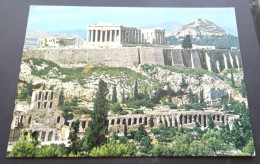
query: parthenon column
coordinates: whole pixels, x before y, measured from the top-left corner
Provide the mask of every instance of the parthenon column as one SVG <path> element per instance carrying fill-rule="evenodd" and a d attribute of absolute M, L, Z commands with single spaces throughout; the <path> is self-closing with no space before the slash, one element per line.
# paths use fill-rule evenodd
<path fill-rule="evenodd" d="M 109 38 L 109 42 L 112 42 L 112 30 L 108 30 L 110 31 L 109 34 L 110 35 Z"/>
<path fill-rule="evenodd" d="M 94 33 L 93 35 L 93 30 L 91 30 L 91 37 L 90 42 L 93 42 L 93 37 Z"/>
<path fill-rule="evenodd" d="M 98 40 L 98 30 L 95 30 L 95 42 L 99 41 Z"/>
<path fill-rule="evenodd" d="M 120 28 L 118 31 L 119 31 L 119 37 L 117 38 L 119 38 L 118 42 L 121 43 L 122 41 L 121 35 L 122 37 L 121 32 L 122 32 Z"/>
<path fill-rule="evenodd" d="M 107 30 L 105 30 L 105 40 L 103 41 L 107 42 Z"/>

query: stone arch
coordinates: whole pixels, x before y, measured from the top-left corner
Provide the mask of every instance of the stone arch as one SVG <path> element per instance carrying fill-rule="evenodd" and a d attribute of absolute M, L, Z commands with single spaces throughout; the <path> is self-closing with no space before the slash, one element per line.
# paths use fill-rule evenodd
<path fill-rule="evenodd" d="M 131 125 L 131 118 L 129 118 L 128 121 L 128 125 Z"/>
<path fill-rule="evenodd" d="M 142 123 L 142 117 L 139 118 L 139 123 Z"/>
<path fill-rule="evenodd" d="M 120 119 L 117 119 L 116 123 L 119 124 L 120 124 Z"/>
<path fill-rule="evenodd" d="M 202 122 L 201 119 L 202 121 L 201 116 L 201 115 L 199 115 L 198 120 L 201 126 Z"/>
<path fill-rule="evenodd" d="M 54 131 L 50 131 L 48 135 L 48 141 L 51 141 L 52 140 L 53 132 Z"/>
<path fill-rule="evenodd" d="M 220 121 L 220 115 L 217 115 L 217 121 Z"/>
<path fill-rule="evenodd" d="M 193 117 L 195 123 L 196 121 L 197 123 L 197 115 L 196 113 Z"/>
<path fill-rule="evenodd" d="M 134 120 L 133 124 L 136 124 L 137 122 L 137 118 L 134 118 Z"/>
<path fill-rule="evenodd" d="M 144 117 L 144 125 L 147 125 L 147 117 Z"/>
<path fill-rule="evenodd" d="M 31 124 L 31 121 L 32 117 L 30 115 L 28 119 L 28 124 Z"/>
<path fill-rule="evenodd" d="M 206 123 L 207 119 L 206 115 L 203 115 L 203 126 L 206 127 L 207 121 Z"/>
<path fill-rule="evenodd" d="M 20 123 L 23 123 L 23 119 L 24 117 L 22 114 L 20 117 Z"/>
<path fill-rule="evenodd" d="M 81 127 L 83 128 L 81 129 L 85 129 L 86 125 L 86 121 L 82 121 Z"/>
<path fill-rule="evenodd" d="M 122 121 L 122 124 L 126 124 L 126 120 L 125 117 Z"/>
<path fill-rule="evenodd" d="M 59 139 L 58 133 L 55 133 L 55 141 L 58 141 Z"/>
<path fill-rule="evenodd" d="M 57 123 L 60 123 L 60 116 L 58 116 L 57 119 Z"/>
<path fill-rule="evenodd" d="M 224 116 L 221 116 L 222 124 L 225 124 L 225 121 Z"/>
<path fill-rule="evenodd" d="M 44 142 L 45 141 L 46 133 L 44 130 L 41 134 L 41 141 Z"/>
<path fill-rule="evenodd" d="M 180 121 L 181 126 L 183 123 L 183 115 L 180 115 L 179 119 Z"/>
<path fill-rule="evenodd" d="M 53 99 L 54 92 L 51 92 L 50 100 L 54 100 Z"/>
<path fill-rule="evenodd" d="M 184 124 L 187 124 L 187 115 L 184 115 Z"/>
<path fill-rule="evenodd" d="M 113 118 L 111 121 L 111 125 L 114 125 L 114 121 L 115 122 Z"/>
<path fill-rule="evenodd" d="M 36 139 L 37 140 L 38 140 L 38 136 L 39 132 L 38 131 L 34 131 L 32 134 L 32 137 Z"/>
<path fill-rule="evenodd" d="M 189 120 L 189 123 L 192 123 L 192 115 L 190 115 L 188 116 Z"/>
<path fill-rule="evenodd" d="M 213 121 L 217 120 L 216 119 L 215 115 L 212 116 Z"/>

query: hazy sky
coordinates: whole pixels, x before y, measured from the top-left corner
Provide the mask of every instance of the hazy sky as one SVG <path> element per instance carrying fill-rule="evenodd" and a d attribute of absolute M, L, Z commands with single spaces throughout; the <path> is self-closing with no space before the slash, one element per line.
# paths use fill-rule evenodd
<path fill-rule="evenodd" d="M 108 7 L 79 7 L 57 6 L 31 6 L 29 16 L 27 29 L 49 32 L 60 31 L 67 31 L 79 29 L 86 29 L 86 24 L 92 24 L 100 22 L 119 24 L 126 26 L 133 27 L 141 27 L 149 25 L 160 24 L 171 22 L 175 23 L 184 24 L 188 23 L 195 19 L 199 17 L 206 19 L 213 22 L 217 25 L 223 28 L 228 31 L 232 31 L 233 35 L 237 35 L 235 12 L 234 8 L 152 8 Z"/>

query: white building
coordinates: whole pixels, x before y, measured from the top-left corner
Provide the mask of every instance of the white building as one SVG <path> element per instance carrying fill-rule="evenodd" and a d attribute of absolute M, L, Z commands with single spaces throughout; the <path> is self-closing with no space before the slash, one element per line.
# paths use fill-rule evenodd
<path fill-rule="evenodd" d="M 134 46 L 142 44 L 164 44 L 165 33 L 165 29 L 159 29 L 161 28 L 153 29 L 140 29 L 133 27 L 125 27 L 121 25 L 118 25 L 106 23 L 97 23 L 99 24 L 89 25 L 87 27 L 87 42 L 86 46 L 90 48 L 111 48 L 127 46 Z"/>

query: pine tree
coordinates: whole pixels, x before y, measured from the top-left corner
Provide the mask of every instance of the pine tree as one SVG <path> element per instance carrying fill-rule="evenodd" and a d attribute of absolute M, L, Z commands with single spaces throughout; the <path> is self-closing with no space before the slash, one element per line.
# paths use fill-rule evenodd
<path fill-rule="evenodd" d="M 169 85 L 167 86 L 168 96 L 168 102 L 172 102 L 172 91 Z"/>
<path fill-rule="evenodd" d="M 107 101 L 106 97 L 108 93 L 108 91 L 107 84 L 101 79 L 100 79 L 97 92 L 96 91 L 96 96 L 94 100 L 94 109 L 91 115 L 92 120 L 90 121 L 89 122 L 88 127 L 85 133 L 85 135 L 83 139 L 83 149 L 88 152 L 94 147 L 100 146 L 104 144 L 106 141 L 105 135 L 106 135 L 108 129 L 107 124 L 108 124 L 107 119 L 107 111 L 108 113 Z"/>
<path fill-rule="evenodd" d="M 124 136 L 127 136 L 127 126 L 125 122 L 124 127 Z"/>
<path fill-rule="evenodd" d="M 154 126 L 153 117 L 154 116 L 151 116 L 149 122 L 150 127 L 153 127 Z"/>
<path fill-rule="evenodd" d="M 64 95 L 63 88 L 62 88 L 59 95 L 59 99 L 58 106 L 62 106 L 64 103 Z"/>
<path fill-rule="evenodd" d="M 192 48 L 192 44 L 191 40 L 190 35 L 186 35 L 186 36 L 183 41 L 182 44 L 182 48 L 187 49 L 191 49 Z"/>
<path fill-rule="evenodd" d="M 200 92 L 200 103 L 204 103 L 204 91 L 203 88 Z"/>
<path fill-rule="evenodd" d="M 231 85 L 234 89 L 235 87 L 235 85 L 233 73 L 233 69 L 231 69 Z"/>
<path fill-rule="evenodd" d="M 126 102 L 125 95 L 125 91 L 123 89 L 121 102 L 123 104 L 127 103 Z"/>
<path fill-rule="evenodd" d="M 137 100 L 138 98 L 138 87 L 137 80 L 135 81 L 134 92 L 134 99 Z"/>
<path fill-rule="evenodd" d="M 244 79 L 241 80 L 241 85 L 240 90 L 239 90 L 242 96 L 242 97 L 246 98 L 246 87 L 244 81 Z"/>
<path fill-rule="evenodd" d="M 116 86 L 115 84 L 113 88 L 112 99 L 112 103 L 117 103 L 117 93 Z"/>

